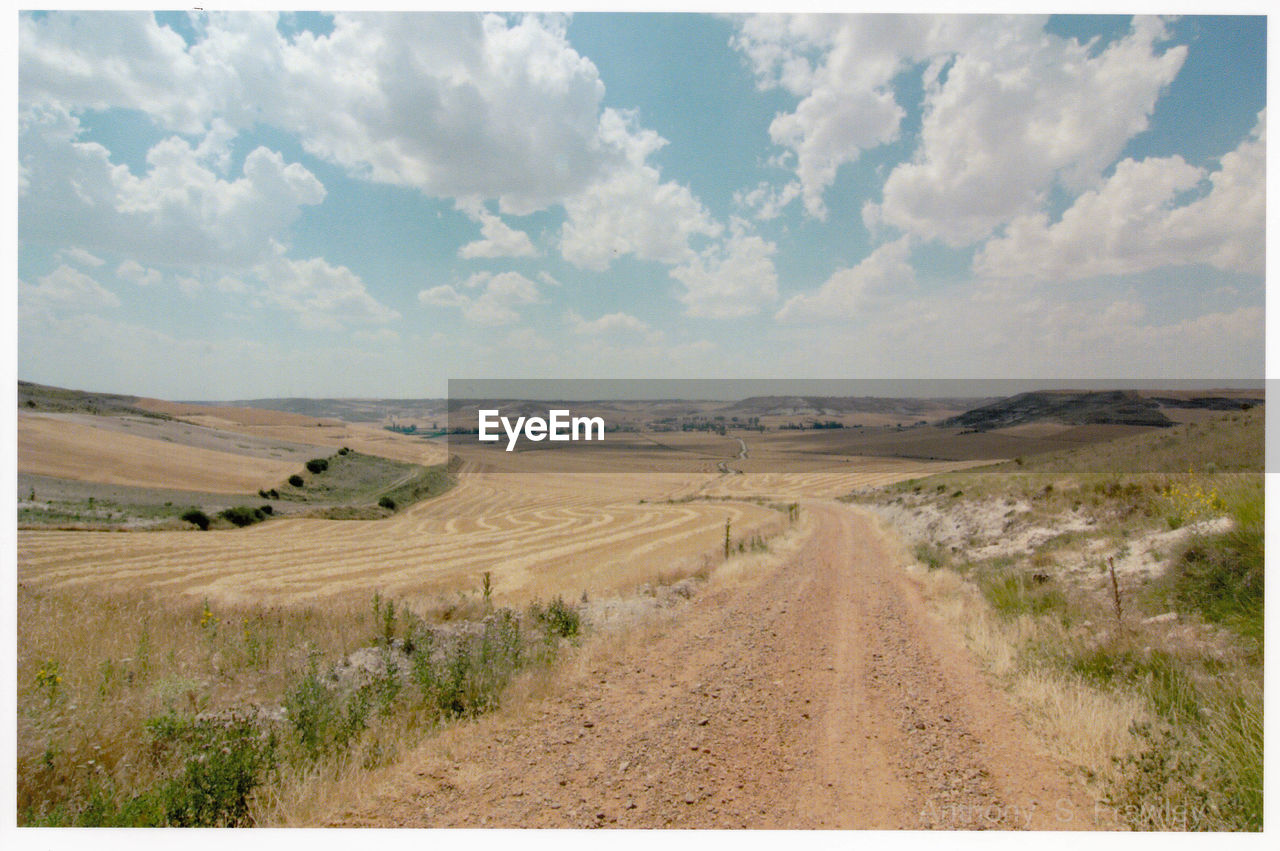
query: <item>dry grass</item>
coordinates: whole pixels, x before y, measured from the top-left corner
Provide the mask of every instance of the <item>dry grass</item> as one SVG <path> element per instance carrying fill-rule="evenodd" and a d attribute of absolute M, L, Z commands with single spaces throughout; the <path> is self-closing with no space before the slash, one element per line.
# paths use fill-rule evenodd
<path fill-rule="evenodd" d="M 18 471 L 67 479 L 141 487 L 242 494 L 274 486 L 299 469 L 297 464 L 178 444 L 40 415 L 20 413 L 18 417 Z"/>
<path fill-rule="evenodd" d="M 107 799 L 106 816 L 117 819 L 129 801 L 152 795 L 174 779 L 174 765 L 150 757 L 163 742 L 152 731 L 156 719 L 220 718 L 262 706 L 283 723 L 279 711 L 310 674 L 375 641 L 384 626 L 366 596 L 321 605 L 287 604 L 269 606 L 174 598 L 156 590 L 97 592 L 19 586 L 18 810 L 23 823 L 75 821 Z M 353 743 L 316 763 L 294 760 L 255 791 L 247 817 L 257 824 L 313 825 L 370 782 L 370 770 L 379 776 L 437 728 L 438 717 L 405 707 L 385 716 L 376 712 L 361 726 Z M 625 629 L 577 650 L 557 670 L 535 666 L 518 675 L 502 696 L 503 712 L 513 712 L 549 693 L 562 678 L 584 674 L 599 656 L 630 645 L 661 624 L 628 621 Z M 433 622 L 475 621 L 494 609 L 477 591 L 397 603 L 394 634 L 408 637 L 414 617 Z M 653 565 L 648 576 L 660 585 L 688 578 L 706 579 L 722 568 L 728 581 L 736 581 L 780 557 L 762 546 L 724 560 L 720 550 L 689 560 L 704 566 L 692 572 Z M 752 530 L 752 536 L 782 533 L 788 526 L 786 516 L 772 511 L 773 521 Z M 431 747 L 447 747 L 456 725 L 447 725 Z M 775 540 L 784 552 L 795 546 L 796 530 Z"/>
<path fill-rule="evenodd" d="M 1007 619 L 996 614 L 973 582 L 947 568 L 928 571 L 920 570 L 913 575 L 927 601 L 963 636 L 968 646 L 990 672 L 999 678 L 1022 706 L 1034 731 L 1053 753 L 1094 777 L 1111 777 L 1114 760 L 1132 753 L 1137 743 L 1129 731 L 1132 725 L 1150 718 L 1146 700 L 1136 693 L 1098 691 L 1072 676 L 1026 663 L 1026 648 L 1066 639 L 1062 627 L 1046 619 L 1025 615 Z"/>

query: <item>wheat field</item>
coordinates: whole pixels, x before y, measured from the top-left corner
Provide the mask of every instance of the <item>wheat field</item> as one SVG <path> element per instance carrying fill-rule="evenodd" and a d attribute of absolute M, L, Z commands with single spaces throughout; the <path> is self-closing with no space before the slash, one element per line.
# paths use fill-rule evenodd
<path fill-rule="evenodd" d="M 239 531 L 171 531 L 138 533 L 20 530 L 17 542 L 19 583 L 32 588 L 160 592 L 236 604 L 263 602 L 287 604 L 381 593 L 424 602 L 479 586 L 482 573 L 490 571 L 498 600 L 518 602 L 559 593 L 625 594 L 664 571 L 693 568 L 722 549 L 727 521 L 734 541 L 782 531 L 786 515 L 773 508 L 742 499 L 755 495 L 790 500 L 832 496 L 862 485 L 905 479 L 953 465 L 868 459 L 841 472 L 727 475 L 698 472 L 616 473 L 501 473 L 467 465 L 459 474 L 459 484 L 446 494 L 383 520 L 280 519 Z"/>

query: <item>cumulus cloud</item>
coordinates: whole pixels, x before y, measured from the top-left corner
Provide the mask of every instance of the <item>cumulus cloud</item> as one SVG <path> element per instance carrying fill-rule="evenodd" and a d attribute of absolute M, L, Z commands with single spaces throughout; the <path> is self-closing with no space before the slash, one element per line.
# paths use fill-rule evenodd
<path fill-rule="evenodd" d="M 1098 189 L 1082 193 L 1054 224 L 1042 212 L 1020 217 L 1010 222 L 1003 237 L 988 242 L 974 259 L 975 272 L 992 278 L 1033 277 L 1040 279 L 1072 279 L 1135 273 L 1171 265 L 1204 264 L 1226 270 L 1253 273 L 1263 273 L 1265 253 L 1265 110 L 1248 138 L 1221 159 L 1221 167 L 1212 173 L 1188 164 L 1180 157 L 1123 160 Z M 1207 181 L 1210 189 L 1192 202 L 1176 205 L 1176 199 Z"/>
<path fill-rule="evenodd" d="M 219 88 L 229 71 L 204 67 L 189 53 L 184 39 L 168 27 L 159 26 L 150 12 L 84 12 L 19 17 L 19 96 L 21 102 L 64 105 L 97 110 L 118 107 L 142 110 L 161 119 L 165 126 L 178 132 L 196 134 L 204 131 L 212 106 L 206 93 Z M 128 61 L 121 61 L 126 50 Z"/>
<path fill-rule="evenodd" d="M 383 305 L 370 295 L 360 277 L 344 266 L 333 266 L 321 258 L 293 260 L 285 256 L 281 248 L 277 254 L 253 270 L 265 287 L 264 297 L 266 301 L 294 314 L 304 328 L 333 330 L 348 326 L 380 324 L 399 318 L 398 312 Z"/>
<path fill-rule="evenodd" d="M 116 276 L 123 279 L 128 280 L 140 286 L 152 286 L 159 285 L 163 279 L 162 273 L 157 270 L 144 267 L 135 260 L 130 259 L 123 262 L 116 268 Z"/>
<path fill-rule="evenodd" d="M 529 213 L 585 188 L 618 153 L 599 139 L 598 122 L 604 86 L 594 65 L 569 46 L 563 18 L 529 15 L 513 19 L 497 15 L 336 14 L 326 36 L 304 31 L 290 38 L 279 33 L 276 15 L 267 13 L 212 13 L 195 17 L 197 36 L 192 46 L 149 14 L 58 13 L 20 19 L 21 102 L 99 109 L 115 106 L 144 110 L 170 129 L 194 135 L 208 131 L 217 115 L 230 127 L 247 128 L 260 121 L 298 134 L 308 151 L 373 181 L 416 188 L 431 196 L 498 198 L 505 213 Z"/>
<path fill-rule="evenodd" d="M 645 163 L 648 156 L 667 143 L 655 133 L 634 127 L 634 116 L 607 109 L 601 121 L 602 133 L 612 146 L 625 152 L 626 158 L 585 190 L 563 201 L 567 218 L 561 232 L 560 249 L 565 259 L 580 267 L 598 271 L 606 270 L 614 259 L 627 254 L 667 264 L 683 263 L 694 254 L 688 242 L 694 235 L 717 236 L 724 231 L 687 187 L 673 181 L 663 182 L 657 169 Z"/>
<path fill-rule="evenodd" d="M 587 320 L 575 311 L 571 310 L 566 313 L 566 321 L 575 334 L 593 337 L 607 338 L 615 341 L 621 339 L 642 339 L 650 343 L 660 342 L 663 337 L 662 332 L 654 329 L 647 323 L 640 319 L 624 312 L 617 312 L 603 315 L 593 320 Z"/>
<path fill-rule="evenodd" d="M 38 279 L 34 285 L 19 281 L 19 303 L 24 313 L 34 310 L 56 310 L 60 312 L 80 312 L 120 306 L 119 298 L 88 275 L 64 263 L 50 273 Z"/>
<path fill-rule="evenodd" d="M 722 319 L 752 315 L 777 298 L 777 275 L 773 260 L 777 245 L 749 232 L 742 220 L 733 220 L 730 236 L 723 242 L 709 247 L 686 263 L 671 269 L 669 274 L 684 286 L 678 297 L 686 306 L 686 313 L 691 316 Z"/>
<path fill-rule="evenodd" d="M 515 323 L 519 318 L 517 307 L 538 302 L 540 298 L 537 284 L 517 272 L 490 273 L 486 271 L 475 273 L 462 283 L 463 291 L 449 285 L 436 286 L 420 292 L 418 297 L 421 304 L 460 308 L 468 320 L 481 325 L 503 325 Z M 475 290 L 477 295 L 470 295 L 464 290 Z"/>
<path fill-rule="evenodd" d="M 281 236 L 298 216 L 302 207 L 322 202 L 326 189 L 311 172 L 296 163 L 286 164 L 280 154 L 259 146 L 245 157 L 240 178 L 224 180 L 204 164 L 198 151 L 177 135 L 160 141 L 146 154 L 147 172 L 137 176 L 126 166 L 111 163 L 109 150 L 96 143 L 80 141 L 80 121 L 62 108 L 34 108 L 19 114 L 19 152 L 26 188 L 19 191 L 19 224 L 21 240 L 46 243 L 73 242 L 82 247 L 125 254 L 147 265 L 247 266 L 270 252 L 271 241 Z"/>
<path fill-rule="evenodd" d="M 915 273 L 909 261 L 909 238 L 904 236 L 893 242 L 881 245 L 854 267 L 838 270 L 814 292 L 793 295 L 777 313 L 777 320 L 786 323 L 821 323 L 857 319 L 868 310 L 894 297 L 902 299 L 915 284 Z"/>
<path fill-rule="evenodd" d="M 981 239 L 1003 222 L 1037 208 L 1055 181 L 1077 191 L 1090 186 L 1119 153 L 1128 139 L 1145 128 L 1160 91 L 1175 77 L 1186 55 L 1185 46 L 1159 50 L 1165 31 L 1158 19 L 1137 18 L 1129 35 L 1103 48 L 1044 33 L 1044 17 L 863 15 L 847 16 L 769 15 L 743 18 L 732 42 L 754 68 L 760 88 L 781 88 L 800 98 L 794 111 L 777 116 L 770 129 L 772 141 L 788 150 L 781 163 L 793 168 L 808 215 L 824 217 L 823 196 L 841 166 L 854 161 L 866 150 L 899 140 L 904 112 L 894 91 L 895 77 L 912 65 L 923 65 L 925 86 L 920 143 L 911 161 L 895 167 L 884 187 L 882 204 L 869 204 L 863 214 L 871 228 L 882 221 L 906 231 L 961 246 Z M 795 191 L 786 187 L 753 197 L 766 217 L 791 200 Z"/>
<path fill-rule="evenodd" d="M 671 264 L 688 260 L 690 236 L 717 235 L 721 230 L 686 187 L 666 181 L 644 159 L 666 142 L 635 124 L 634 116 L 601 107 L 605 88 L 594 65 L 568 44 L 565 19 L 556 16 L 336 14 L 330 34 L 280 34 L 275 14 L 205 14 L 193 17 L 197 36 L 191 45 L 144 13 L 110 21 L 113 40 L 93 35 L 104 15 L 56 13 L 21 19 L 20 102 L 28 109 L 80 110 L 121 106 L 145 111 L 163 126 L 206 137 L 195 151 L 173 152 L 208 168 L 227 168 L 229 143 L 237 131 L 262 123 L 296 134 L 308 152 L 338 164 L 358 178 L 416 189 L 430 196 L 498 201 L 499 214 L 521 215 L 564 203 L 568 220 L 560 237 L 564 256 L 579 266 L 600 271 L 622 253 Z M 460 249 L 462 258 L 536 256 L 531 240 L 487 210 L 476 212 L 483 238 Z"/>
<path fill-rule="evenodd" d="M 760 221 L 767 221 L 777 218 L 785 207 L 800 196 L 802 187 L 800 181 L 793 181 L 780 188 L 762 180 L 754 189 L 736 191 L 733 196 L 734 204 L 749 211 Z"/>
<path fill-rule="evenodd" d="M 73 247 L 60 250 L 59 255 L 66 260 L 72 263 L 85 267 L 95 268 L 103 265 L 106 261 L 79 247 Z"/>
<path fill-rule="evenodd" d="M 458 252 L 459 257 L 465 259 L 511 257 L 532 257 L 538 254 L 527 233 L 513 229 L 502 221 L 500 217 L 487 210 L 478 199 L 470 199 L 457 205 L 472 219 L 481 225 L 482 239 L 461 246 Z"/>
<path fill-rule="evenodd" d="M 1093 185 L 1132 137 L 1146 128 L 1159 93 L 1177 76 L 1187 52 L 1183 45 L 1161 51 L 1157 46 L 1165 37 L 1164 24 L 1153 18 L 1136 18 L 1129 34 L 1103 49 L 1044 34 L 1037 38 L 1000 39 L 986 47 L 956 56 L 949 64 L 934 62 L 926 76 L 926 99 L 920 145 L 911 161 L 895 168 L 884 184 L 882 204 L 868 206 L 863 215 L 921 236 L 959 246 L 979 241 L 1004 222 L 1039 209 L 1055 182 L 1075 192 Z"/>

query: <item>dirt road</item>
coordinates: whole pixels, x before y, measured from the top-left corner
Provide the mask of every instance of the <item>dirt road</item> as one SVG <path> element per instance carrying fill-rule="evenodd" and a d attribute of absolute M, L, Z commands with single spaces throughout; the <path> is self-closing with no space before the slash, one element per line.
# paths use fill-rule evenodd
<path fill-rule="evenodd" d="M 853 509 L 830 501 L 804 504 L 814 531 L 792 556 L 755 576 L 735 581 L 712 581 L 660 635 L 621 648 L 558 692 L 505 719 L 490 719 L 452 739 L 448 752 L 428 749 L 409 758 L 362 810 L 337 814 L 333 824 L 425 827 L 920 828 L 1089 828 L 1092 802 L 1060 766 L 1036 750 L 1001 692 L 976 668 L 956 637 L 930 616 L 873 520 Z"/>

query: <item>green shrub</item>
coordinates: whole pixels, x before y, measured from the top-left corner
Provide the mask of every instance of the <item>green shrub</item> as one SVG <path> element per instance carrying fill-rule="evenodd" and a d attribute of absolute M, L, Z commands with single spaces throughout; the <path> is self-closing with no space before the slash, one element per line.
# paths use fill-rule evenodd
<path fill-rule="evenodd" d="M 263 731 L 247 718 L 234 718 L 224 721 L 198 720 L 169 715 L 151 719 L 146 725 L 151 738 L 151 757 L 165 764 L 179 763 L 180 767 L 175 776 L 159 788 L 134 799 L 120 812 L 154 816 L 163 812 L 162 825 L 214 827 L 243 826 L 249 823 L 250 795 L 276 765 L 276 737 Z"/>
<path fill-rule="evenodd" d="M 264 504 L 257 510 L 263 514 L 268 516 L 273 515 L 274 509 L 272 505 L 268 504 Z"/>
<path fill-rule="evenodd" d="M 202 530 L 208 530 L 210 523 L 210 518 L 202 511 L 198 509 L 190 509 L 182 514 L 180 519 L 186 522 L 194 524 Z"/>
<path fill-rule="evenodd" d="M 301 488 L 304 484 L 303 478 L 297 474 L 293 474 L 288 479 L 288 483 L 295 488 Z"/>
<path fill-rule="evenodd" d="M 1171 576 L 1173 598 L 1182 609 L 1200 612 L 1207 620 L 1227 626 L 1248 637 L 1261 641 L 1263 634 L 1264 581 L 1264 536 L 1263 497 L 1260 489 L 1255 492 L 1237 496 L 1229 506 L 1234 526 L 1224 533 L 1194 539 L 1176 563 Z"/>
<path fill-rule="evenodd" d="M 320 474 L 328 469 L 328 460 L 321 458 L 317 458 L 306 461 L 305 465 L 307 470 L 314 475 Z"/>
<path fill-rule="evenodd" d="M 578 635 L 580 630 L 580 615 L 574 607 L 566 603 L 562 597 L 558 596 L 544 608 L 538 603 L 534 603 L 530 608 L 530 613 L 533 619 L 542 626 L 549 637 L 557 637 L 572 638 Z"/>
<path fill-rule="evenodd" d="M 379 498 L 378 503 L 379 507 L 393 511 L 396 510 L 396 503 L 394 499 L 385 495 Z"/>
<path fill-rule="evenodd" d="M 222 511 L 218 515 L 238 527 L 244 527 L 264 520 L 266 515 L 261 509 L 257 509 L 246 506 L 236 506 Z"/>

